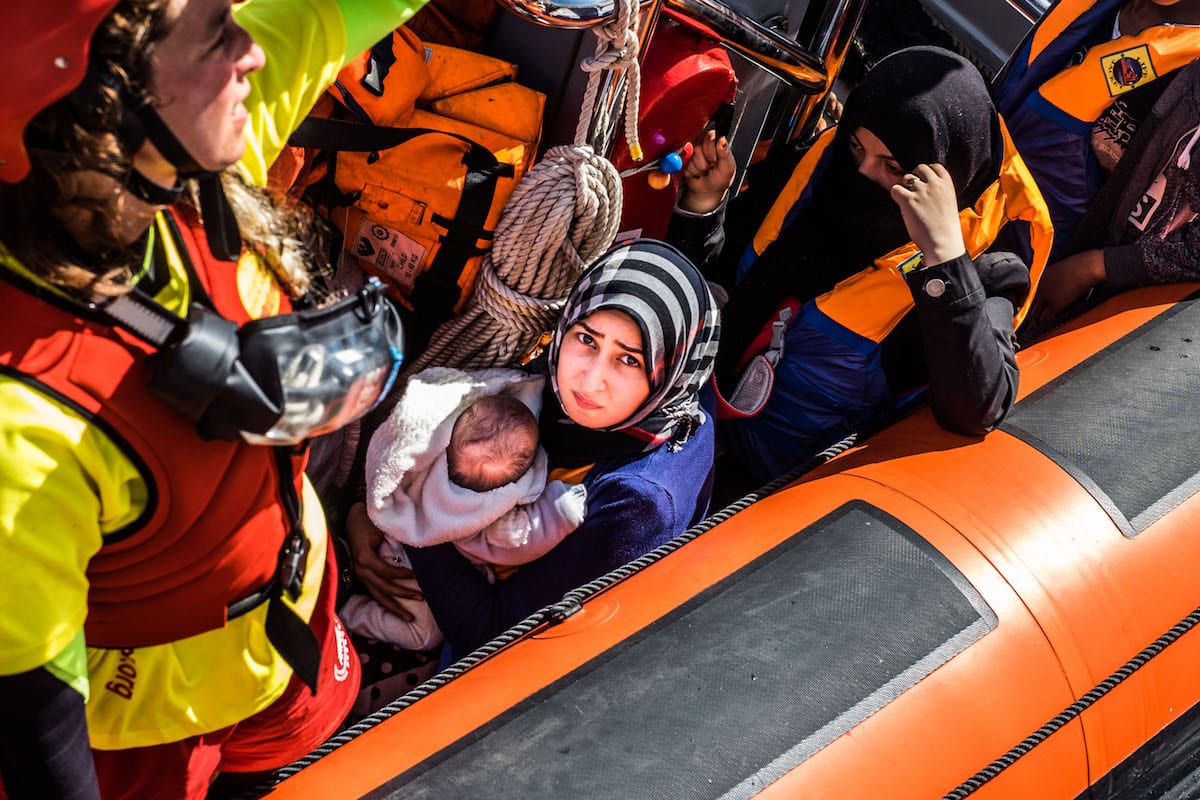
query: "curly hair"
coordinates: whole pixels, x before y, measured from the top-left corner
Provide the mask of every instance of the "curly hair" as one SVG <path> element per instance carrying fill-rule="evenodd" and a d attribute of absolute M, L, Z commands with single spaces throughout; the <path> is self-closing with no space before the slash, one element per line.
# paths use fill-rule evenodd
<path fill-rule="evenodd" d="M 294 300 L 313 290 L 313 276 L 328 271 L 329 264 L 317 254 L 326 252 L 324 243 L 327 230 L 311 209 L 289 195 L 275 193 L 245 181 L 238 169 L 231 167 L 223 172 L 221 177 L 224 191 L 237 220 L 244 247 L 255 254 L 272 273 L 280 287 Z M 199 220 L 199 200 L 194 180 L 183 197 L 181 208 L 194 219 Z M 319 297 L 312 300 L 324 302 L 333 298 Z"/>
<path fill-rule="evenodd" d="M 32 272 L 53 285 L 107 296 L 127 291 L 143 255 L 137 243 L 126 243 L 118 226 L 126 196 L 119 191 L 105 197 L 85 196 L 80 190 L 80 175 L 97 172 L 123 181 L 131 175 L 134 154 L 118 134 L 126 112 L 121 97 L 150 97 L 151 65 L 156 45 L 169 33 L 168 0 L 121 0 L 91 38 L 90 62 L 94 69 L 110 78 L 104 82 L 87 80 L 69 95 L 46 108 L 31 121 L 25 133 L 31 164 L 30 174 L 16 184 L 0 183 L 0 246 Z M 222 173 L 222 182 L 246 244 L 273 272 L 282 288 L 295 299 L 309 290 L 311 274 L 321 266 L 316 259 L 321 231 L 303 207 L 248 184 L 233 166 Z M 178 207 L 199 220 L 196 181 L 190 181 Z M 88 243 L 84 254 L 64 222 L 69 216 L 73 229 Z"/>

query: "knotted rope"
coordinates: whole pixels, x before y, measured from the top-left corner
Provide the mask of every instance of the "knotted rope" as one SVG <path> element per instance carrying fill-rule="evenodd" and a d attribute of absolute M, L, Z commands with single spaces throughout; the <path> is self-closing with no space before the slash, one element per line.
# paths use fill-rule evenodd
<path fill-rule="evenodd" d="M 636 0 L 618 0 L 614 15 L 608 22 L 597 29 L 598 44 L 595 54 L 581 63 L 581 69 L 589 75 L 575 136 L 575 145 L 586 144 L 592 115 L 595 115 L 595 130 L 607 130 L 611 124 L 611 116 L 618 103 L 606 104 L 596 111 L 596 101 L 603 73 L 609 72 L 617 92 L 624 86 L 624 109 L 625 134 L 630 154 L 634 161 L 641 161 L 643 157 L 637 130 L 640 104 L 640 64 L 638 60 L 639 40 L 639 7 Z"/>
<path fill-rule="evenodd" d="M 636 132 L 640 86 L 638 62 L 638 5 L 636 0 L 621 0 L 612 20 L 595 30 L 599 39 L 596 54 L 580 66 L 590 74 L 573 145 L 553 147 L 519 182 L 497 225 L 492 248 L 485 254 L 471 300 L 463 313 L 437 328 L 427 349 L 405 369 L 407 375 L 433 365 L 473 369 L 514 365 L 536 345 L 543 332 L 553 329 L 569 292 L 584 269 L 611 246 L 619 228 L 622 206 L 622 182 L 614 166 L 586 142 L 603 71 L 625 79 L 625 130 L 630 152 L 640 154 Z M 596 115 L 608 120 L 612 110 Z"/>

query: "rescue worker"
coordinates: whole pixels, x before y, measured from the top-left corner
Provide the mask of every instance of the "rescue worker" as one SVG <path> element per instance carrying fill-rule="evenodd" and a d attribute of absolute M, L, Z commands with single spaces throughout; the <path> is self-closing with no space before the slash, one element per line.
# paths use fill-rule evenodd
<path fill-rule="evenodd" d="M 934 416 L 949 430 L 982 435 L 1001 420 L 1014 400 L 1018 383 L 1012 331 L 1025 312 L 1049 250 L 1051 234 L 1046 208 L 991 102 L 983 76 L 965 59 L 940 48 L 918 47 L 895 52 L 876 65 L 847 97 L 840 124 L 823 133 L 793 168 L 765 161 L 764 170 L 790 176 L 780 192 L 753 185 L 733 203 L 757 228 L 724 222 L 727 194 L 735 168 L 727 145 L 711 137 L 702 141 L 684 171 L 685 189 L 668 235 L 730 291 L 716 375 L 725 402 L 719 408 L 718 439 L 759 481 L 774 478 L 845 436 L 871 424 L 927 383 Z M 757 203 L 770 206 L 766 214 L 745 212 Z"/>
<path fill-rule="evenodd" d="M 291 209 L 276 208 L 259 187 L 288 134 L 345 62 L 412 14 L 411 0 L 197 0 L 43 0 L 9 5 L 0 37 L 0 68 L 9 77 L 0 104 L 0 489 L 0 792 L 11 798 L 202 798 L 217 771 L 250 774 L 278 767 L 308 752 L 338 727 L 356 694 L 359 666 L 333 610 L 335 579 L 322 512 L 303 473 L 305 439 L 361 415 L 386 390 L 400 363 L 396 315 L 376 288 L 307 312 L 310 260 Z"/>

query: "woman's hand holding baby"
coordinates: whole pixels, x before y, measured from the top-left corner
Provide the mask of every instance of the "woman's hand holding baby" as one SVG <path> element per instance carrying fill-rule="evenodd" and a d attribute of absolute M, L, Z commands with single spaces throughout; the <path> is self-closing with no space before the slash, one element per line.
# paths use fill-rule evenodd
<path fill-rule="evenodd" d="M 926 265 L 943 264 L 965 254 L 966 250 L 958 214 L 958 202 L 953 182 L 946 168 L 940 164 L 921 164 L 891 188 L 891 196 L 900 208 L 906 228 L 913 241 L 922 251 Z"/>
<path fill-rule="evenodd" d="M 413 588 L 414 583 L 412 569 L 397 566 L 379 554 L 385 535 L 371 522 L 364 503 L 355 503 L 347 513 L 346 528 L 355 574 L 375 600 L 389 611 L 406 621 L 413 621 L 413 616 L 397 599 L 423 600 L 421 592 Z"/>

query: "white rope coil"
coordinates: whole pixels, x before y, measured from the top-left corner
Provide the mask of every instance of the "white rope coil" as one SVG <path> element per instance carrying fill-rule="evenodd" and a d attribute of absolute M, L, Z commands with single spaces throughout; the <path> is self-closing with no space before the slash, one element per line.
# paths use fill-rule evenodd
<path fill-rule="evenodd" d="M 618 231 L 622 201 L 621 179 L 611 163 L 585 146 L 561 146 L 550 149 L 519 183 L 499 220 L 492 248 L 485 256 L 472 299 L 462 314 L 437 329 L 427 350 L 406 369 L 411 373 L 432 365 L 474 369 L 513 364 L 535 345 L 542 332 L 553 328 L 567 295 L 584 268 L 609 248 Z"/>
<path fill-rule="evenodd" d="M 641 160 L 636 131 L 640 93 L 640 71 L 637 59 L 639 10 L 637 0 L 621 0 L 612 20 L 597 29 L 597 53 L 581 65 L 590 74 L 573 145 L 554 147 L 521 179 L 505 206 L 490 251 L 485 255 L 470 303 L 462 314 L 437 328 L 426 351 L 406 368 L 407 375 L 433 365 L 473 369 L 513 365 L 533 348 L 543 332 L 553 329 L 570 290 L 584 269 L 610 247 L 619 229 L 623 201 L 621 178 L 609 160 L 595 153 L 586 140 L 603 71 L 613 74 L 618 91 L 623 82 L 626 138 L 632 155 Z"/>

